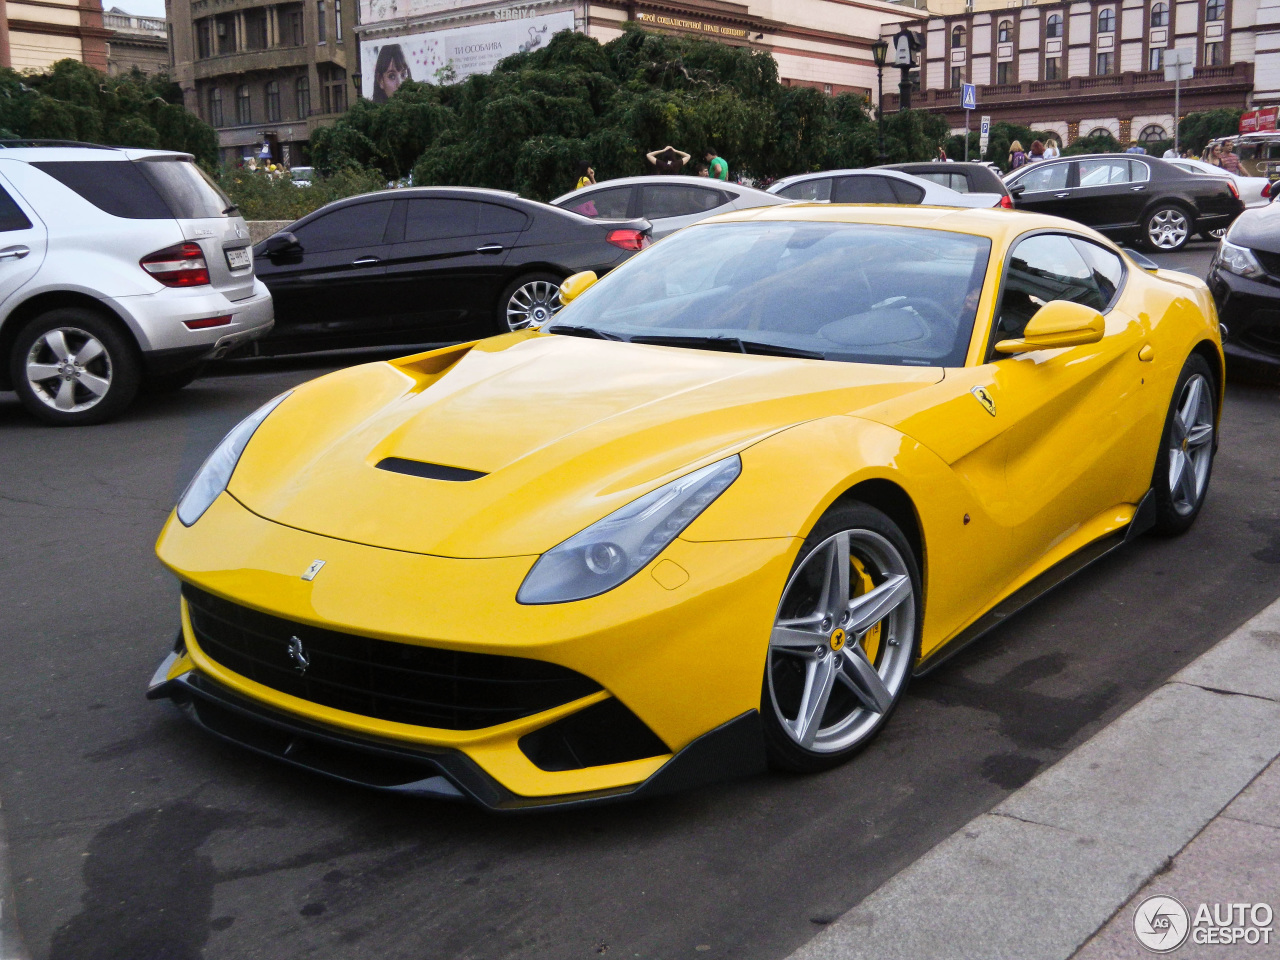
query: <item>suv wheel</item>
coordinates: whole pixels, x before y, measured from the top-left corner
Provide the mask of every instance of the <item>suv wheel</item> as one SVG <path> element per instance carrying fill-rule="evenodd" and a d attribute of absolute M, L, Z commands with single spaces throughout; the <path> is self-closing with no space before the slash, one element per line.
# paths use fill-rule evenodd
<path fill-rule="evenodd" d="M 97 313 L 80 307 L 54 309 L 33 319 L 17 335 L 10 358 L 10 372 L 14 387 L 25 407 L 37 417 L 52 425 L 78 425 L 100 423 L 121 413 L 134 398 L 140 383 L 140 363 L 133 343 L 116 326 Z"/>
<path fill-rule="evenodd" d="M 1143 221 L 1143 238 L 1149 249 L 1159 252 L 1174 252 L 1183 248 L 1189 240 L 1193 231 L 1191 218 L 1183 208 L 1169 203 L 1158 207 L 1149 213 Z"/>

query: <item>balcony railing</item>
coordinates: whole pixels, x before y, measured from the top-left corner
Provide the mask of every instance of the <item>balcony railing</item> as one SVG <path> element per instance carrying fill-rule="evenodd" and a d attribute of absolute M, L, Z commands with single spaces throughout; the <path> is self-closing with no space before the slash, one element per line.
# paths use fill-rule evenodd
<path fill-rule="evenodd" d="M 155 35 L 163 37 L 167 35 L 166 20 L 110 13 L 103 13 L 103 24 L 106 29 L 124 32 Z"/>

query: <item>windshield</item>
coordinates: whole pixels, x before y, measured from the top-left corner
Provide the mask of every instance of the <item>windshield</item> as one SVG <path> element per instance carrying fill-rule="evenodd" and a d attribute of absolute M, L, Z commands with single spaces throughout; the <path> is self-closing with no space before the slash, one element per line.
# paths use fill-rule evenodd
<path fill-rule="evenodd" d="M 679 338 L 694 338 L 688 345 L 753 352 L 786 352 L 838 361 L 935 366 L 963 366 L 991 248 L 988 238 L 931 229 L 840 223 L 754 222 L 700 225 L 685 229 L 618 268 L 558 314 L 549 330 L 678 345 Z"/>

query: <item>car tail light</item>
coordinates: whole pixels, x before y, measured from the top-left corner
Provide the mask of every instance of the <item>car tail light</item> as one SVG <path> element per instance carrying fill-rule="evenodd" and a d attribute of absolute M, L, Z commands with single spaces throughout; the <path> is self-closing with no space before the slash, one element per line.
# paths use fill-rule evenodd
<path fill-rule="evenodd" d="M 210 277 L 207 263 L 200 245 L 193 242 L 185 242 L 160 250 L 145 257 L 140 262 L 140 266 L 154 278 L 166 286 L 175 287 L 186 287 L 210 284 Z"/>
<path fill-rule="evenodd" d="M 1267 182 L 1269 183 L 1265 184 L 1261 191 L 1261 197 L 1265 199 L 1269 199 L 1271 194 L 1272 182 Z"/>
<path fill-rule="evenodd" d="M 1006 209 L 1014 209 L 1014 205 L 1011 197 L 1007 195 L 1002 195 L 997 205 L 998 207 Z"/>
<path fill-rule="evenodd" d="M 220 316 L 184 321 L 184 326 L 191 330 L 199 330 L 228 325 L 232 322 L 232 315 Z"/>
<path fill-rule="evenodd" d="M 1240 195 L 1237 187 L 1233 180 L 1228 179 L 1226 182 L 1235 199 L 1240 200 Z"/>
<path fill-rule="evenodd" d="M 633 229 L 618 229 L 610 232 L 607 238 L 608 243 L 629 251 L 639 251 L 648 247 L 651 243 L 650 237 L 642 231 Z"/>

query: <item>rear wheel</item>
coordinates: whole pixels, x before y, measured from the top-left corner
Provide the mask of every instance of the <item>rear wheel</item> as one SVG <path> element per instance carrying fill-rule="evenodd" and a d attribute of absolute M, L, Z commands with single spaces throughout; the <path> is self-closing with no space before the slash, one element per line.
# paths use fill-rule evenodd
<path fill-rule="evenodd" d="M 1162 252 L 1174 252 L 1183 248 L 1189 240 L 1192 233 L 1192 224 L 1190 216 L 1182 207 L 1166 203 L 1149 212 L 1143 222 L 1143 238 L 1146 246 L 1153 251 Z"/>
<path fill-rule="evenodd" d="M 1157 507 L 1156 532 L 1167 535 L 1181 534 L 1191 527 L 1203 505 L 1209 485 L 1216 445 L 1216 415 L 1217 393 L 1214 376 L 1206 360 L 1196 353 L 1188 359 L 1178 379 L 1167 418 L 1153 478 L 1153 489 Z"/>
<path fill-rule="evenodd" d="M 10 359 L 10 372 L 16 393 L 31 414 L 53 425 L 76 425 L 100 423 L 121 413 L 135 397 L 140 383 L 140 365 L 135 346 L 119 328 L 97 312 L 77 307 L 52 309 L 29 322 L 16 336 Z"/>
<path fill-rule="evenodd" d="M 1229 228 L 1223 227 L 1210 230 L 1201 231 L 1200 235 L 1202 239 L 1209 241 L 1220 241 L 1226 234 Z"/>
<path fill-rule="evenodd" d="M 879 730 L 905 692 L 917 652 L 922 616 L 919 567 L 904 533 L 882 512 L 862 503 L 834 507 L 817 525 L 803 547 L 782 597 L 770 641 L 761 702 L 769 758 L 774 767 L 808 773 L 836 766 L 854 754 Z"/>
<path fill-rule="evenodd" d="M 500 298 L 497 327 L 499 334 L 544 325 L 561 309 L 559 294 L 561 278 L 551 273 L 536 273 L 520 277 L 507 287 Z"/>

